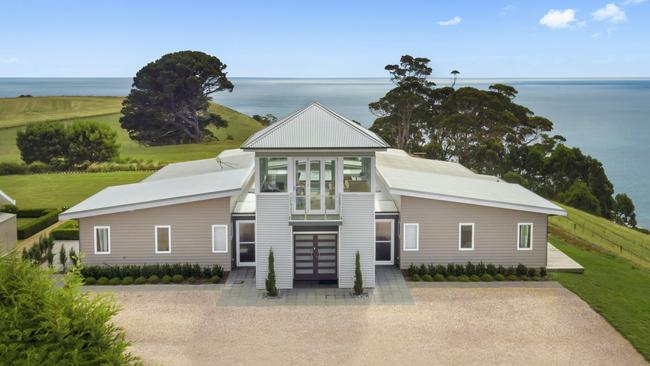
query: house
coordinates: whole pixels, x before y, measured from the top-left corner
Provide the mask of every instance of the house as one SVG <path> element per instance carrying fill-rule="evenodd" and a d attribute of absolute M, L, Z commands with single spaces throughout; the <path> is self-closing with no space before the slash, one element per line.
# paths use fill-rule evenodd
<path fill-rule="evenodd" d="M 359 251 L 365 287 L 374 287 L 376 265 L 392 265 L 406 269 L 410 264 L 483 262 L 506 265 L 546 266 L 547 216 L 566 214 L 563 209 L 518 185 L 506 183 L 495 177 L 476 174 L 459 164 L 413 157 L 403 151 L 392 149 L 374 133 L 318 103 L 313 103 L 251 136 L 239 149 L 223 151 L 217 158 L 168 165 L 140 183 L 109 187 L 61 214 L 61 219 L 79 219 L 80 247 L 88 264 L 107 264 L 189 262 L 205 265 L 221 264 L 227 272 L 235 267 L 255 266 L 257 288 L 264 288 L 269 250 L 274 251 L 276 280 L 279 288 L 292 288 L 295 281 L 338 281 L 339 288 L 353 287 L 355 256 Z"/>
<path fill-rule="evenodd" d="M 0 212 L 0 256 L 5 254 L 14 249 L 17 242 L 17 219 L 15 214 Z M 0 190 L 0 206 L 9 205 L 15 205 L 16 201 Z"/>

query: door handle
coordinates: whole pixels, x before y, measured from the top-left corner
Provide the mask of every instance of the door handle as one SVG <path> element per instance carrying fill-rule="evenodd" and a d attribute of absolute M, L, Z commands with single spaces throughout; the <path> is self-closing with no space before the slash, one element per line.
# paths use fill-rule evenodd
<path fill-rule="evenodd" d="M 320 257 L 319 256 L 319 252 L 317 247 L 314 247 L 313 249 L 312 256 L 316 258 Z"/>

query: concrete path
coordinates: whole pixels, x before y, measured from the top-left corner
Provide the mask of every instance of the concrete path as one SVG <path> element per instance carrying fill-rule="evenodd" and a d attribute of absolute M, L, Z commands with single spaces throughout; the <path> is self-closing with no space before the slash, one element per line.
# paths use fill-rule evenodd
<path fill-rule="evenodd" d="M 264 290 L 257 290 L 255 286 L 255 269 L 247 267 L 234 269 L 229 275 L 217 303 L 218 306 L 268 306 L 291 305 L 350 305 L 413 304 L 414 302 L 409 289 L 400 271 L 393 267 L 377 267 L 376 268 L 376 289 L 366 289 L 366 294 L 359 296 L 352 295 L 352 289 L 340 289 L 335 284 L 325 285 L 310 284 L 302 287 L 296 282 L 296 287 L 292 289 L 280 290 L 280 296 L 276 298 L 268 298 Z"/>
<path fill-rule="evenodd" d="M 580 264 L 575 261 L 558 249 L 551 244 L 547 242 L 547 270 L 550 272 L 561 272 L 584 273 L 584 268 Z"/>

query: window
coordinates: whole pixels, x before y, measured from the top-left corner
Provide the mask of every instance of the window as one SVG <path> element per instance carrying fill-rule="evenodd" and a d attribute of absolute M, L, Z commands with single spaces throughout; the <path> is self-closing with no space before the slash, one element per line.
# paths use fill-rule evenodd
<path fill-rule="evenodd" d="M 404 223 L 404 244 L 403 251 L 415 251 L 419 250 L 419 224 L 415 223 Z"/>
<path fill-rule="evenodd" d="M 459 250 L 474 250 L 474 223 L 459 223 Z"/>
<path fill-rule="evenodd" d="M 375 231 L 376 235 L 375 254 L 375 260 L 377 264 L 393 264 L 393 219 L 380 219 L 376 221 L 376 227 Z"/>
<path fill-rule="evenodd" d="M 167 225 L 156 225 L 155 228 L 155 253 L 159 254 L 160 253 L 171 253 L 171 226 Z"/>
<path fill-rule="evenodd" d="M 370 157 L 349 157 L 344 159 L 344 171 L 343 175 L 344 185 L 344 192 L 371 192 L 371 174 L 372 170 L 371 163 L 372 161 Z"/>
<path fill-rule="evenodd" d="M 212 253 L 228 253 L 227 225 L 212 225 Z"/>
<path fill-rule="evenodd" d="M 533 227 L 533 223 L 518 223 L 518 236 L 517 241 L 518 245 L 517 250 L 532 250 L 533 241 L 532 239 Z"/>
<path fill-rule="evenodd" d="M 272 158 L 264 157 L 259 159 L 260 190 L 260 192 L 287 192 L 287 158 Z"/>
<path fill-rule="evenodd" d="M 95 254 L 110 254 L 110 226 L 94 226 L 94 242 Z"/>

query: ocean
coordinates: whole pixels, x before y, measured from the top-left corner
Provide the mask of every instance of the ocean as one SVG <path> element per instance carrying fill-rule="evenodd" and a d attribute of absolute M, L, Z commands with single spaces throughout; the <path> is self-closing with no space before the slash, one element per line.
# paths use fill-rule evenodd
<path fill-rule="evenodd" d="M 624 192 L 631 196 L 636 206 L 637 220 L 641 226 L 650 228 L 650 111 L 650 79 L 461 79 L 457 83 L 457 87 L 466 86 L 485 88 L 494 83 L 505 83 L 513 86 L 520 92 L 515 101 L 528 107 L 535 113 L 548 118 L 554 122 L 555 132 L 567 138 L 567 144 L 579 148 L 603 162 L 607 173 L 617 192 Z M 293 79 L 289 78 L 231 78 L 235 86 L 233 93 L 219 93 L 214 96 L 215 101 L 247 114 L 272 114 L 281 117 L 313 101 L 317 101 L 368 127 L 374 119 L 367 106 L 369 102 L 376 100 L 393 86 L 388 79 L 378 78 Z M 0 78 L 0 97 L 12 97 L 22 94 L 30 94 L 35 96 L 56 95 L 127 95 L 131 84 L 131 78 Z M 439 85 L 449 85 L 450 79 L 433 80 Z"/>

